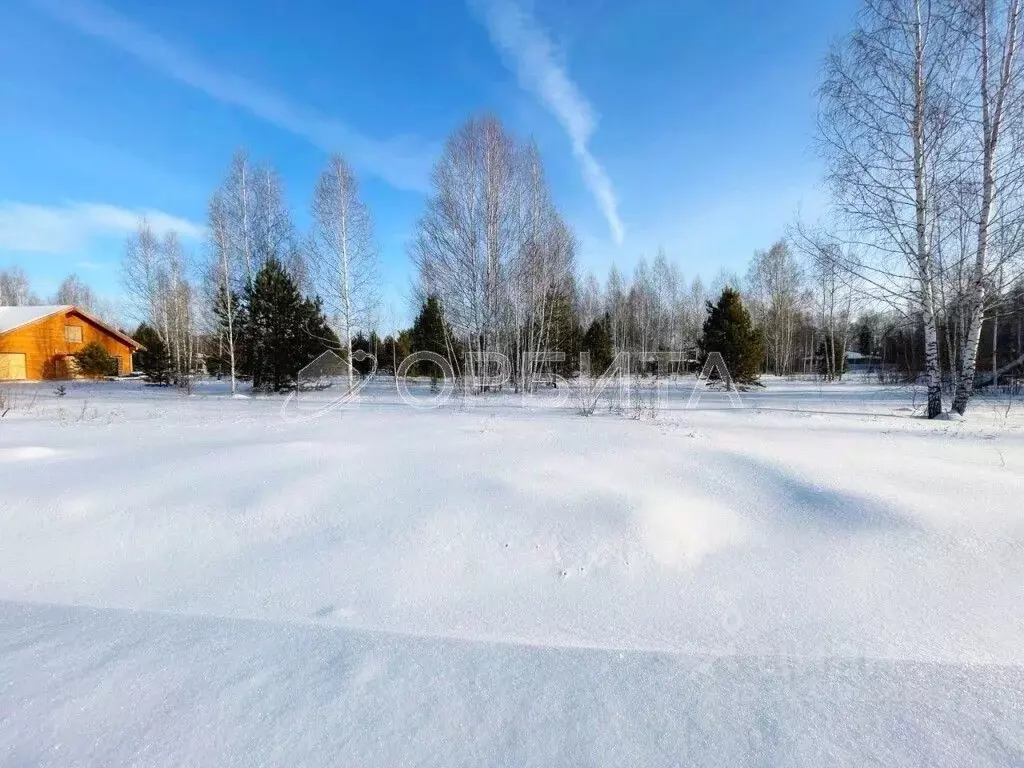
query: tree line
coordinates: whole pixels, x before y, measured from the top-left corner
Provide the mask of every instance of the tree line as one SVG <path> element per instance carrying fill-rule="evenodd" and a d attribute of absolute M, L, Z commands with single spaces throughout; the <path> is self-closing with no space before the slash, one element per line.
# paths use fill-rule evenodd
<path fill-rule="evenodd" d="M 148 350 L 140 356 L 140 367 L 155 381 L 187 385 L 201 365 L 208 373 L 229 377 L 233 394 L 240 380 L 250 381 L 254 388 L 278 391 L 293 386 L 298 370 L 328 348 L 349 359 L 361 335 L 374 323 L 377 257 L 369 214 L 360 197 L 355 176 L 340 155 L 332 156 L 316 182 L 311 212 L 312 226 L 307 233 L 297 231 L 279 176 L 270 164 L 253 162 L 242 149 L 233 158 L 224 179 L 208 201 L 207 241 L 198 257 L 187 258 L 174 231 L 158 238 L 145 219 L 127 243 L 122 268 L 122 281 L 134 316 L 141 322 L 136 334 Z"/>
<path fill-rule="evenodd" d="M 127 243 L 121 276 L 134 313 L 142 322 L 135 334 L 146 348 L 139 365 L 154 381 L 187 383 L 202 359 L 206 371 L 231 378 L 233 392 L 239 380 L 251 381 L 256 388 L 279 390 L 293 385 L 299 369 L 327 348 L 349 361 L 359 348 L 376 355 L 379 370 L 392 372 L 411 351 L 430 351 L 444 356 L 469 390 L 484 391 L 497 358 L 510 361 L 510 386 L 523 392 L 551 382 L 554 373 L 568 378 L 579 373 L 580 352 L 589 353 L 592 373 L 599 374 L 621 353 L 629 355 L 629 373 L 654 372 L 659 351 L 686 351 L 674 370 L 692 369 L 704 349 L 698 345 L 712 296 L 697 277 L 687 285 L 678 266 L 661 250 L 650 265 L 642 258 L 629 279 L 613 268 L 604 287 L 593 274 L 579 279 L 577 239 L 552 200 L 537 146 L 512 135 L 494 116 L 471 117 L 449 137 L 433 170 L 432 187 L 409 249 L 416 276 L 417 318 L 410 329 L 381 337 L 378 332 L 378 270 L 371 215 L 359 194 L 356 178 L 341 156 L 332 156 L 315 184 L 309 233 L 296 231 L 277 175 L 269 165 L 252 162 L 244 151 L 238 152 L 209 203 L 207 241 L 199 257 L 189 261 L 174 231 L 158 238 L 144 219 Z M 760 353 L 743 370 L 760 370 Z M 368 370 L 366 363 L 353 362 L 355 374 Z M 429 365 L 419 364 L 413 373 L 430 374 Z M 727 276 L 715 289 L 740 282 Z"/>

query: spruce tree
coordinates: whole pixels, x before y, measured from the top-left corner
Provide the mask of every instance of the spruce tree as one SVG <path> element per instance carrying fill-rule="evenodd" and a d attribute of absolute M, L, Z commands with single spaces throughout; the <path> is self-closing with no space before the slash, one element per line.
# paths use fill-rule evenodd
<path fill-rule="evenodd" d="M 875 343 L 874 334 L 871 325 L 865 321 L 861 323 L 858 335 L 858 342 L 859 352 L 864 355 L 869 356 L 873 355 L 875 350 Z"/>
<path fill-rule="evenodd" d="M 338 336 L 329 323 L 325 315 L 322 302 L 318 296 L 311 299 L 306 299 L 302 302 L 300 328 L 302 332 L 298 341 L 296 356 L 301 362 L 300 368 L 313 360 L 327 350 L 333 351 L 340 355 L 344 355 L 343 346 Z"/>
<path fill-rule="evenodd" d="M 405 359 L 412 351 L 411 330 L 403 330 L 398 333 L 397 337 L 389 335 L 384 338 L 378 358 L 378 371 L 396 373 L 397 369 Z"/>
<path fill-rule="evenodd" d="M 583 334 L 572 297 L 566 293 L 560 292 L 553 295 L 552 299 L 547 340 L 548 350 L 562 352 L 565 356 L 563 361 L 550 364 L 551 370 L 566 378 L 578 369 Z"/>
<path fill-rule="evenodd" d="M 412 352 L 433 352 L 449 360 L 448 341 L 452 335 L 444 319 L 443 309 L 439 298 L 434 295 L 429 295 L 423 304 L 411 330 Z M 427 362 L 418 364 L 416 374 L 436 376 L 438 372 L 436 365 Z"/>
<path fill-rule="evenodd" d="M 591 375 L 597 377 L 602 375 L 613 362 L 614 355 L 611 335 L 609 331 L 610 323 L 610 316 L 606 313 L 603 317 L 594 320 L 583 337 L 581 347 L 583 351 L 589 352 L 590 358 L 590 369 Z"/>
<path fill-rule="evenodd" d="M 245 320 L 241 334 L 241 360 L 243 373 L 251 378 L 254 389 L 279 391 L 293 387 L 299 370 L 327 349 L 340 347 L 337 337 L 329 328 L 318 299 L 304 299 L 294 281 L 279 260 L 270 257 L 257 273 L 251 288 L 247 287 L 243 302 Z"/>
<path fill-rule="evenodd" d="M 134 367 L 143 373 L 148 382 L 166 385 L 171 382 L 171 370 L 170 359 L 167 347 L 155 329 L 143 322 L 135 331 L 134 338 L 143 348 L 134 354 Z"/>
<path fill-rule="evenodd" d="M 371 332 L 369 336 L 360 331 L 352 339 L 352 348 L 353 352 L 360 351 L 376 356 L 380 355 L 382 346 L 381 341 L 376 332 Z M 353 368 L 362 376 L 367 376 L 373 369 L 373 362 L 367 358 L 361 361 L 353 361 Z M 382 366 L 383 362 L 378 359 L 378 365 Z"/>
<path fill-rule="evenodd" d="M 758 378 L 760 362 L 763 357 L 763 344 L 759 332 L 753 328 L 749 314 L 744 307 L 739 293 L 731 287 L 726 287 L 716 303 L 707 302 L 707 317 L 703 325 L 703 334 L 699 343 L 702 366 L 710 352 L 720 352 L 730 375 L 736 381 L 743 383 L 752 383 Z"/>

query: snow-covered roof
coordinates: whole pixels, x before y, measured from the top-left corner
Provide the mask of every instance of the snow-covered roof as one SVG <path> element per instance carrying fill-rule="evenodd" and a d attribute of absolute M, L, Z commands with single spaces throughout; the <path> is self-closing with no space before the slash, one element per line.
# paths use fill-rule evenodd
<path fill-rule="evenodd" d="M 142 348 L 136 341 L 126 334 L 88 312 L 72 305 L 42 305 L 40 306 L 0 306 L 0 334 L 14 330 L 55 314 L 68 312 L 72 311 L 115 336 L 134 349 Z"/>
<path fill-rule="evenodd" d="M 0 333 L 4 333 L 15 329 L 56 313 L 72 309 L 71 305 L 43 305 L 41 306 L 0 306 Z"/>
<path fill-rule="evenodd" d="M 855 351 L 850 350 L 846 352 L 846 359 L 848 362 L 871 361 L 877 361 L 880 359 L 876 356 L 868 355 Z"/>

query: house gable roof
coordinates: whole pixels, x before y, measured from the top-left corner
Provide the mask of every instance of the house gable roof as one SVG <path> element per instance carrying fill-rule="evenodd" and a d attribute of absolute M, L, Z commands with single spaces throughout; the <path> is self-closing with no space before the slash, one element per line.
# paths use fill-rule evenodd
<path fill-rule="evenodd" d="M 0 335 L 32 324 L 58 314 L 76 314 L 120 340 L 133 349 L 140 349 L 141 345 L 133 339 L 115 328 L 95 317 L 86 311 L 72 305 L 44 305 L 40 306 L 20 306 L 14 307 L 0 306 Z"/>

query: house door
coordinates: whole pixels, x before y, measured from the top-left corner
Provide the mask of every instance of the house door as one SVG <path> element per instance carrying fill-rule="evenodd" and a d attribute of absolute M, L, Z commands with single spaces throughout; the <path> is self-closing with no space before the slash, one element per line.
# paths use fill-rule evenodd
<path fill-rule="evenodd" d="M 0 381 L 23 380 L 27 379 L 26 370 L 26 355 L 23 353 L 0 353 Z"/>

